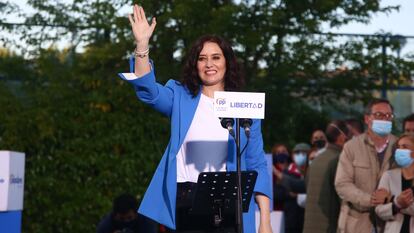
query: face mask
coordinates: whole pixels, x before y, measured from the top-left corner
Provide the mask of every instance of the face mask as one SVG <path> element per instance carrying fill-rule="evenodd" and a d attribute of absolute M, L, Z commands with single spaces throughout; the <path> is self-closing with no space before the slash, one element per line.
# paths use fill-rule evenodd
<path fill-rule="evenodd" d="M 377 120 L 373 120 L 372 127 L 373 132 L 378 135 L 382 137 L 386 136 L 391 133 L 392 127 L 392 123 L 391 121 Z"/>
<path fill-rule="evenodd" d="M 278 154 L 274 154 L 273 157 L 273 163 L 284 163 L 288 162 L 289 155 L 284 153 L 280 153 Z"/>
<path fill-rule="evenodd" d="M 398 165 L 404 168 L 407 167 L 409 167 L 414 161 L 413 157 L 412 159 L 411 156 L 411 150 L 407 149 L 397 149 L 395 152 L 395 160 Z"/>
<path fill-rule="evenodd" d="M 326 144 L 326 142 L 327 141 L 323 140 L 319 139 L 321 140 L 317 140 L 313 142 L 313 146 L 319 149 L 324 148 Z"/>
<path fill-rule="evenodd" d="M 295 153 L 294 156 L 294 161 L 297 166 L 301 166 L 305 165 L 307 157 L 305 153 Z"/>

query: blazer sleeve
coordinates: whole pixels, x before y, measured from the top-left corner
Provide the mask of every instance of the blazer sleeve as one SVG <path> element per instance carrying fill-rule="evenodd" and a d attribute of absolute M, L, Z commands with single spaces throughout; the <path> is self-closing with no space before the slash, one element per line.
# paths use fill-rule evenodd
<path fill-rule="evenodd" d="M 406 214 L 412 216 L 414 216 L 414 203 L 412 204 L 406 208 L 401 210 L 401 213 Z"/>
<path fill-rule="evenodd" d="M 335 181 L 335 188 L 340 198 L 345 201 L 352 203 L 353 208 L 357 209 L 361 211 L 367 211 L 371 206 L 370 200 L 371 194 L 365 192 L 357 187 L 354 183 L 354 177 L 355 175 L 353 165 L 353 161 L 352 154 L 350 150 L 350 145 L 348 142 L 344 147 L 342 152 L 341 152 L 337 169 Z"/>
<path fill-rule="evenodd" d="M 269 197 L 269 199 L 273 197 L 271 188 L 270 177 L 267 168 L 267 163 L 264 152 L 263 147 L 263 142 L 261 130 L 261 120 L 253 120 L 253 124 L 252 124 L 249 144 L 247 145 L 245 157 L 247 170 L 254 170 L 258 172 L 258 175 L 254 191 L 261 193 Z"/>
<path fill-rule="evenodd" d="M 154 68 L 152 61 L 151 64 L 151 71 L 143 76 L 141 77 L 136 77 L 134 74 L 134 58 L 130 58 L 130 73 L 120 73 L 118 74 L 120 78 L 130 83 L 134 87 L 137 97 L 143 102 L 147 104 L 168 117 L 170 117 L 172 112 L 173 101 L 174 91 L 174 86 L 177 81 L 169 80 L 165 86 L 162 85 L 156 82 Z"/>
<path fill-rule="evenodd" d="M 379 217 L 383 220 L 385 221 L 394 220 L 395 217 L 394 216 L 392 212 L 392 203 L 390 202 L 391 203 L 383 204 L 379 205 L 375 207 L 375 211 L 378 216 Z M 379 183 L 378 188 L 383 188 L 389 191 L 390 193 L 390 177 L 388 172 L 385 172 L 382 176 Z"/>
<path fill-rule="evenodd" d="M 305 180 L 300 178 L 296 178 L 286 174 L 283 174 L 283 177 L 281 181 L 281 184 L 287 188 L 290 191 L 295 193 L 306 194 L 306 187 Z"/>

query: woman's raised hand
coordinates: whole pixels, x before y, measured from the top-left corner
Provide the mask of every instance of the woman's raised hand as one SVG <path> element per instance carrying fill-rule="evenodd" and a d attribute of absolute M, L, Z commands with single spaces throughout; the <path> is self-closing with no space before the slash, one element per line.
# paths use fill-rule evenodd
<path fill-rule="evenodd" d="M 144 9 L 141 6 L 135 5 L 133 7 L 133 15 L 129 14 L 129 18 L 137 46 L 143 48 L 148 47 L 149 40 L 154 30 L 156 25 L 156 21 L 155 18 L 152 18 L 152 21 L 150 26 L 145 15 Z"/>

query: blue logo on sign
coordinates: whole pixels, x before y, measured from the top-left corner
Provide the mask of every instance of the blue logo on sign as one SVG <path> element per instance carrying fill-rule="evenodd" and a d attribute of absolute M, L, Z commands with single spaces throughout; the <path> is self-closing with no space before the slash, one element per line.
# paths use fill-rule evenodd
<path fill-rule="evenodd" d="M 225 105 L 226 103 L 226 99 L 224 98 L 220 98 L 216 99 L 216 104 L 221 105 Z"/>
<path fill-rule="evenodd" d="M 21 184 L 23 183 L 23 179 L 20 177 L 15 177 L 14 175 L 10 175 L 10 184 Z"/>

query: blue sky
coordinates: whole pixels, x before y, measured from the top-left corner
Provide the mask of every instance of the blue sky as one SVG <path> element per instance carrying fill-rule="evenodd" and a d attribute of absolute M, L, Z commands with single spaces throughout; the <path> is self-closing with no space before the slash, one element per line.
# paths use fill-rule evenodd
<path fill-rule="evenodd" d="M 399 12 L 395 11 L 387 15 L 383 13 L 381 14 L 375 14 L 369 24 L 363 24 L 353 23 L 349 25 L 342 27 L 338 29 L 332 28 L 331 31 L 339 32 L 360 33 L 365 33 L 367 34 L 379 32 L 381 30 L 395 34 L 407 35 L 414 36 L 414 26 L 409 24 L 413 22 L 414 2 L 413 0 L 381 0 L 381 6 L 397 5 L 401 5 Z"/>
<path fill-rule="evenodd" d="M 369 34 L 378 33 L 381 31 L 395 35 L 414 36 L 414 24 L 413 26 L 414 18 L 414 0 L 381 0 L 381 6 L 400 5 L 400 11 L 394 11 L 389 14 L 374 14 L 369 24 L 356 23 L 352 23 L 348 25 L 344 26 L 340 28 L 327 28 L 326 32 L 354 33 Z M 404 47 L 401 52 L 402 56 L 403 55 L 410 52 L 414 54 L 414 39 L 409 39 Z"/>

